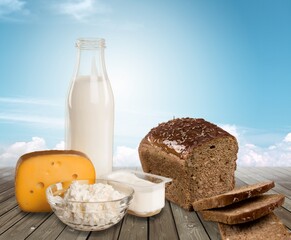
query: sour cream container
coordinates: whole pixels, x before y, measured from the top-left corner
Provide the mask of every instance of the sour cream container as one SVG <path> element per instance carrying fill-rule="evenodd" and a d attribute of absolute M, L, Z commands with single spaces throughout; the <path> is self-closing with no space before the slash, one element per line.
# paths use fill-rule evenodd
<path fill-rule="evenodd" d="M 134 192 L 133 199 L 128 209 L 128 213 L 134 215 L 141 217 L 149 217 L 158 214 L 162 209 L 165 205 L 165 184 L 172 181 L 172 179 L 152 174 L 145 173 L 140 171 L 126 170 L 118 170 L 101 177 L 121 182 L 127 184 L 133 188 Z"/>

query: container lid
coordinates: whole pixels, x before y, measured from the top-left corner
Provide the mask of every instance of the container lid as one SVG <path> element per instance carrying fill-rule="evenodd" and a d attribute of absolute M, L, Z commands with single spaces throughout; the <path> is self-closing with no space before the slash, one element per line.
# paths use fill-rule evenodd
<path fill-rule="evenodd" d="M 157 175 L 153 174 L 145 173 L 141 171 L 130 170 L 126 169 L 122 169 L 120 170 L 114 171 L 104 176 L 101 177 L 103 178 L 118 181 L 124 183 L 125 183 L 131 186 L 137 191 L 141 190 L 144 191 L 151 191 L 158 188 L 164 187 L 164 184 L 172 181 L 172 179 Z"/>

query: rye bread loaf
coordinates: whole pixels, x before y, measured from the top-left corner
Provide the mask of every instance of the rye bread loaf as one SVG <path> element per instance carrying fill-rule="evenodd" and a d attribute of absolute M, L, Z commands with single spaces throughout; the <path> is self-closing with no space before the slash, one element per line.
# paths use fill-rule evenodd
<path fill-rule="evenodd" d="M 274 213 L 271 213 L 261 218 L 250 222 L 235 225 L 231 225 L 220 223 L 218 224 L 221 237 L 222 240 L 264 240 L 268 239 L 277 240 L 291 240 L 291 235 L 290 233 Z"/>
<path fill-rule="evenodd" d="M 222 208 L 213 209 L 209 210 L 205 210 L 201 211 L 202 217 L 207 221 L 212 221 L 219 222 L 232 225 L 233 224 L 237 224 L 252 221 L 268 214 L 274 210 L 277 207 L 281 206 L 284 202 L 284 195 L 278 194 L 270 194 L 266 195 L 260 195 Z"/>
<path fill-rule="evenodd" d="M 172 182 L 166 185 L 166 198 L 171 201 L 188 210 L 193 210 L 192 203 L 197 200 L 217 195 L 232 190 L 235 184 L 234 172 L 236 168 L 236 163 L 238 146 L 236 138 L 221 128 L 203 119 L 183 118 L 167 121 L 154 128 L 144 137 L 139 146 L 139 154 L 142 167 L 145 172 L 172 178 Z"/>
<path fill-rule="evenodd" d="M 266 192 L 275 186 L 273 181 L 267 181 L 269 182 L 264 182 L 251 185 L 247 185 L 219 195 L 208 198 L 202 199 L 197 201 L 192 204 L 195 211 L 199 211 L 208 209 L 217 208 L 223 207 L 243 200 L 249 198 L 253 197 Z"/>

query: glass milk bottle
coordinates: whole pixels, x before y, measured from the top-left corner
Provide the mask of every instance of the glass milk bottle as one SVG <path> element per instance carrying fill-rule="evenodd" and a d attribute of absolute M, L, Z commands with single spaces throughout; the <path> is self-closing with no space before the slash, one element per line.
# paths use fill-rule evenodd
<path fill-rule="evenodd" d="M 72 149 L 84 152 L 91 160 L 94 165 L 97 178 L 112 171 L 113 145 L 114 117 L 114 99 L 112 89 L 107 75 L 104 58 L 105 39 L 78 39 L 76 43 L 77 51 L 77 61 L 67 100 L 66 138 L 66 149 Z"/>

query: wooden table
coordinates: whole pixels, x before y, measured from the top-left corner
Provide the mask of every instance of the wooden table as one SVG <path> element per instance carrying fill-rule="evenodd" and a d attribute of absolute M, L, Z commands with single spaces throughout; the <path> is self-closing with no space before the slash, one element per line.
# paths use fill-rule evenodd
<path fill-rule="evenodd" d="M 117 239 L 124 240 L 136 239 L 140 240 L 147 239 L 159 239 L 172 240 L 179 239 L 183 240 L 194 239 L 200 239 L 204 240 L 211 239 L 220 239 L 220 237 L 216 223 L 204 221 L 200 215 L 195 212 L 188 212 L 173 204 L 166 201 L 165 207 L 159 215 L 148 218 L 139 218 L 127 214 L 121 222 L 109 229 L 99 232 L 82 232 L 71 229 L 64 224 L 52 213 L 26 213 L 19 210 L 14 194 L 14 169 L 10 168 L 0 168 L 0 239 L 3 240 L 33 239 L 38 240 L 43 239 L 54 240 L 52 239 L 65 240 L 87 240 Z M 275 212 L 286 226 L 291 230 L 291 167 L 287 168 L 239 168 L 236 172 L 236 185 L 241 186 L 267 180 L 274 180 L 277 186 L 269 193 L 283 193 L 286 197 L 283 207 L 275 210 Z"/>

